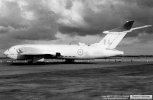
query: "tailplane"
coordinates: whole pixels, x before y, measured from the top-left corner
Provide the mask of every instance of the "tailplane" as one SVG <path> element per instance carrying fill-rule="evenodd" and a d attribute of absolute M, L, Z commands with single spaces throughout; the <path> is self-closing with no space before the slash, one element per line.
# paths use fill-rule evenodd
<path fill-rule="evenodd" d="M 152 25 L 147 25 L 139 27 L 133 28 L 132 28 L 134 21 L 127 21 L 124 25 L 118 28 L 117 28 L 107 31 L 102 32 L 107 35 L 98 43 L 92 45 L 95 45 L 100 46 L 101 45 L 107 48 L 112 49 L 116 48 L 116 47 L 121 41 L 127 33 L 137 29 L 143 28 L 151 26 Z"/>

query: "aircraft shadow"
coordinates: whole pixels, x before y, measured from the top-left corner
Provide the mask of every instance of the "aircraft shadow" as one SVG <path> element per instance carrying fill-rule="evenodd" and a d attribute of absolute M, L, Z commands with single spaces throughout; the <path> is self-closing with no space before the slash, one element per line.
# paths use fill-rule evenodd
<path fill-rule="evenodd" d="M 17 62 L 19 63 L 7 63 L 10 65 L 37 65 L 35 66 L 44 65 L 53 65 L 66 64 L 96 64 L 96 62 L 44 62 L 30 63 L 23 63 Z"/>

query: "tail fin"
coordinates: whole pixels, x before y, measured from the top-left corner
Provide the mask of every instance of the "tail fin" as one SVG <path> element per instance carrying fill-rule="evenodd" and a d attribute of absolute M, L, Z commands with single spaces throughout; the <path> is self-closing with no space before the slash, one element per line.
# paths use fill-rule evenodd
<path fill-rule="evenodd" d="M 143 27 L 148 27 L 151 25 L 146 26 L 148 25 L 136 28 L 132 28 L 134 21 L 127 21 L 124 25 L 118 28 L 113 29 L 108 31 L 105 31 L 102 33 L 107 34 L 100 42 L 95 45 L 99 45 L 97 46 L 102 45 L 106 47 L 107 48 L 112 49 L 116 48 L 116 47 L 121 41 L 127 33 L 132 31 L 136 29 L 145 28 Z"/>

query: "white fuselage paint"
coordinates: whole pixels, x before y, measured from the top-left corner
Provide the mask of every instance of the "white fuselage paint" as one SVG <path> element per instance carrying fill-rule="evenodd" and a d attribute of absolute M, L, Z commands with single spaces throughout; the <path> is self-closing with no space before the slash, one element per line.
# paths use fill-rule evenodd
<path fill-rule="evenodd" d="M 143 28 L 148 27 L 152 26 L 151 25 L 147 25 L 139 27 L 133 28 L 132 27 L 134 21 L 127 21 L 124 25 L 118 28 L 108 31 L 106 31 L 102 32 L 106 34 L 106 36 L 98 43 L 91 44 L 90 46 L 89 46 L 83 43 L 79 43 L 79 45 L 56 45 L 50 44 L 52 45 L 47 44 L 37 45 L 36 44 L 30 45 L 17 45 L 12 47 L 4 52 L 5 55 L 10 58 L 15 59 L 21 59 L 30 55 L 31 56 L 33 56 L 29 59 L 39 60 L 44 57 L 48 58 L 67 59 L 92 59 L 108 57 L 113 56 L 119 55 L 123 55 L 124 54 L 123 51 L 121 51 L 115 50 L 116 47 L 121 41 L 128 32 L 132 32 L 134 30 Z"/>
<path fill-rule="evenodd" d="M 124 52 L 113 49 L 109 49 L 103 48 L 103 46 L 98 47 L 94 46 L 80 45 L 47 45 L 41 44 L 43 45 L 20 45 L 14 46 L 4 52 L 4 54 L 8 57 L 13 59 L 17 59 L 18 56 L 20 56 L 20 51 L 18 51 L 19 49 L 26 48 L 26 47 L 29 48 L 33 48 L 38 49 L 42 51 L 46 51 L 51 52 L 51 55 L 56 55 L 54 54 L 59 53 L 61 54 L 61 58 L 70 59 L 89 59 L 100 58 L 113 56 L 118 55 L 122 55 L 123 53 Z"/>

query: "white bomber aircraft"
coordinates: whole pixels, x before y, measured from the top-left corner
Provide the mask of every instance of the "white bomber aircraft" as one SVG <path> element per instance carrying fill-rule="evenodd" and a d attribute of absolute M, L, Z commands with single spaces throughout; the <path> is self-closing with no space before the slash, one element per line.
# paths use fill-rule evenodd
<path fill-rule="evenodd" d="M 19 45 L 13 46 L 5 51 L 4 54 L 5 55 L 10 58 L 12 59 L 19 60 L 26 60 L 29 62 L 34 63 L 42 59 L 64 59 L 67 61 L 72 62 L 76 59 L 93 59 L 109 57 L 119 55 L 123 55 L 124 53 L 125 52 L 121 51 L 115 49 L 116 47 L 127 33 L 137 29 L 143 28 L 151 26 L 152 25 L 147 25 L 139 27 L 133 28 L 132 27 L 134 21 L 127 21 L 124 25 L 118 28 L 117 28 L 107 31 L 102 32 L 107 35 L 98 43 L 93 44 L 89 45 L 83 44 L 85 43 L 81 43 L 74 45 L 67 45 L 43 44 L 39 45 L 35 44 L 31 44 Z"/>

